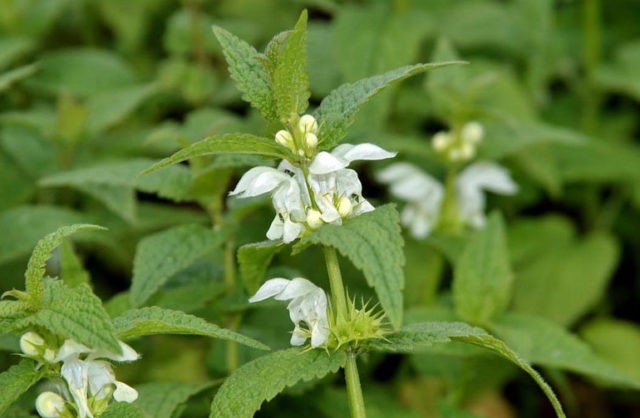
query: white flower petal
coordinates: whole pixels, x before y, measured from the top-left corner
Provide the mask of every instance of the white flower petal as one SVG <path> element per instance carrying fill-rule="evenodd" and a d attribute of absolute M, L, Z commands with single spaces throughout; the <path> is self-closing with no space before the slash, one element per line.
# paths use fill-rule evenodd
<path fill-rule="evenodd" d="M 395 157 L 398 153 L 387 151 L 377 145 L 369 143 L 362 143 L 354 146 L 349 144 L 343 144 L 336 147 L 332 153 L 337 156 L 340 156 L 348 161 L 349 163 L 356 160 L 380 160 Z"/>
<path fill-rule="evenodd" d="M 277 214 L 274 218 L 266 234 L 267 238 L 270 240 L 277 240 L 282 238 L 284 230 L 284 223 L 279 214 Z"/>
<path fill-rule="evenodd" d="M 235 189 L 229 193 L 230 196 L 247 197 L 252 197 L 261 195 L 269 192 L 276 188 L 284 181 L 288 180 L 289 178 L 286 174 L 271 167 L 265 167 L 259 166 L 251 169 L 242 176 Z"/>
<path fill-rule="evenodd" d="M 307 337 L 306 337 L 301 329 L 297 326 L 296 325 L 293 332 L 290 340 L 290 344 L 293 346 L 299 346 L 303 345 L 306 341 Z"/>
<path fill-rule="evenodd" d="M 139 354 L 131 347 L 122 341 L 118 341 L 121 349 L 121 354 L 117 354 L 103 349 L 97 349 L 90 353 L 87 359 L 90 360 L 101 358 L 105 359 L 109 359 L 118 362 L 127 362 L 134 361 L 139 359 Z"/>
<path fill-rule="evenodd" d="M 111 364 L 104 361 L 92 361 L 87 363 L 87 378 L 88 380 L 90 393 L 95 396 L 106 386 L 115 383 L 115 375 L 111 366 Z"/>
<path fill-rule="evenodd" d="M 304 230 L 304 226 L 301 223 L 293 222 L 289 219 L 285 218 L 284 222 L 283 229 L 282 239 L 284 243 L 289 243 L 297 239 Z"/>
<path fill-rule="evenodd" d="M 279 294 L 286 288 L 290 281 L 286 279 L 282 278 L 275 278 L 266 281 L 258 290 L 255 295 L 248 300 L 252 303 L 261 301 Z"/>
<path fill-rule="evenodd" d="M 288 284 L 281 293 L 275 296 L 275 300 L 288 300 L 304 296 L 319 288 L 314 284 L 308 280 L 303 278 L 295 278 L 290 280 Z"/>
<path fill-rule="evenodd" d="M 517 185 L 512 179 L 508 171 L 500 165 L 488 162 L 478 162 L 469 166 L 460 173 L 457 179 L 457 184 L 459 188 L 468 189 L 481 189 L 491 191 L 495 193 L 507 195 L 514 194 L 518 191 Z"/>
<path fill-rule="evenodd" d="M 325 151 L 321 151 L 323 152 L 318 153 L 312 162 L 309 167 L 309 173 L 316 175 L 321 175 L 330 173 L 344 168 L 348 165 L 348 161 L 344 159 L 335 156 Z"/>
<path fill-rule="evenodd" d="M 315 348 L 321 346 L 328 340 L 329 334 L 329 329 L 328 324 L 322 321 L 318 321 L 316 325 L 312 327 L 311 332 L 311 346 Z"/>
<path fill-rule="evenodd" d="M 89 348 L 82 344 L 78 343 L 74 340 L 68 339 L 63 344 L 58 351 L 57 355 L 54 359 L 54 362 L 62 361 L 69 357 L 73 356 L 77 356 L 80 354 L 89 353 L 94 350 Z"/>
<path fill-rule="evenodd" d="M 118 402 L 124 402 L 131 403 L 135 401 L 138 397 L 138 392 L 133 388 L 122 382 L 116 381 L 115 384 L 116 388 L 113 394 L 114 399 Z"/>

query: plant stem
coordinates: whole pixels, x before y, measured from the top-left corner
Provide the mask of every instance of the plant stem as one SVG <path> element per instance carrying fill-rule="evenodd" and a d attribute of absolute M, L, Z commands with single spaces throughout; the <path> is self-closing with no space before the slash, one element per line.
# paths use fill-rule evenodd
<path fill-rule="evenodd" d="M 351 414 L 351 418 L 366 418 L 366 414 L 363 396 L 358 372 L 356 359 L 357 357 L 355 353 L 351 351 L 347 351 L 347 358 L 345 366 L 345 375 L 347 386 L 347 392 Z"/>
<path fill-rule="evenodd" d="M 597 124 L 600 102 L 600 95 L 597 87 L 594 81 L 594 75 L 600 62 L 601 52 L 601 33 L 600 10 L 600 0 L 585 0 L 583 10 L 583 31 L 584 51 L 583 62 L 585 73 L 584 110 L 583 129 L 588 134 L 594 134 L 597 128 Z"/>
<path fill-rule="evenodd" d="M 345 320 L 347 319 L 347 303 L 346 296 L 339 264 L 335 248 L 326 246 L 323 249 L 330 283 L 333 302 L 336 316 Z M 366 414 L 361 386 L 356 361 L 356 353 L 349 348 L 347 351 L 347 358 L 345 366 L 345 375 L 347 388 L 347 392 L 352 418 L 366 418 Z"/>
<path fill-rule="evenodd" d="M 343 283 L 339 264 L 335 248 L 326 246 L 323 247 L 327 270 L 330 282 L 334 308 L 338 317 L 347 319 L 347 308 L 346 295 Z"/>

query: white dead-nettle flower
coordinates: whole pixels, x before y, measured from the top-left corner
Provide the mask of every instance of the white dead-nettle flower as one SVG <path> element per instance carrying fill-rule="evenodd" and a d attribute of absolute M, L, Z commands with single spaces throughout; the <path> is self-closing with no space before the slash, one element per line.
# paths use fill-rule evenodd
<path fill-rule="evenodd" d="M 257 196 L 267 193 L 272 193 L 272 203 L 277 213 L 267 233 L 267 237 L 272 240 L 281 239 L 287 244 L 299 237 L 307 228 L 316 229 L 324 223 L 341 224 L 343 219 L 374 210 L 373 206 L 362 197 L 362 187 L 356 171 L 346 168 L 354 160 L 376 160 L 393 157 L 396 153 L 390 153 L 373 144 L 342 144 L 330 152 L 321 152 L 310 162 L 307 175 L 298 167 L 285 160 L 281 162 L 277 169 L 269 167 L 255 167 L 244 174 L 230 195 L 242 198 Z M 315 129 L 312 123 L 308 120 L 303 123 L 303 116 L 300 129 Z"/>
<path fill-rule="evenodd" d="M 407 202 L 401 214 L 401 223 L 408 228 L 413 236 L 419 239 L 427 237 L 438 222 L 444 197 L 444 187 L 435 179 L 409 163 L 398 163 L 388 166 L 377 174 L 377 179 L 381 182 L 390 185 L 390 191 L 392 195 Z M 508 195 L 516 194 L 518 188 L 511 178 L 508 171 L 497 164 L 489 162 L 477 162 L 466 167 L 456 178 L 455 187 L 456 194 L 455 201 L 460 221 L 475 228 L 479 228 L 483 226 L 486 220 L 484 212 L 486 200 L 484 194 L 485 190 L 499 194 Z"/>
<path fill-rule="evenodd" d="M 290 343 L 295 346 L 303 345 L 310 336 L 312 348 L 318 347 L 326 343 L 329 335 L 329 325 L 327 315 L 327 299 L 324 290 L 304 278 L 296 278 L 289 280 L 282 278 L 275 278 L 266 281 L 260 288 L 255 295 L 248 300 L 252 303 L 262 301 L 271 297 L 277 300 L 285 301 L 290 300 L 288 307 L 291 321 L 295 324 Z M 305 324 L 306 328 L 300 326 L 301 322 Z"/>
<path fill-rule="evenodd" d="M 102 400 L 112 395 L 117 402 L 132 402 L 136 400 L 138 395 L 137 391 L 124 383 L 116 380 L 111 363 L 104 360 L 105 359 L 120 362 L 136 361 L 140 356 L 132 348 L 123 342 L 119 342 L 122 354 L 111 353 L 105 350 L 89 348 L 72 340 L 66 340 L 60 348 L 54 361 L 62 362 L 61 375 L 66 382 L 71 396 L 78 412 L 78 418 L 93 418 L 94 416 L 89 406 L 89 399 Z"/>

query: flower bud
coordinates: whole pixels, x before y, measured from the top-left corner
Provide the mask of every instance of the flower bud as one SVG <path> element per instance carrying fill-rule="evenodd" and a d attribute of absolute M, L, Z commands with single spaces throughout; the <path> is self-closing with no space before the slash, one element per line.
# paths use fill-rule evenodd
<path fill-rule="evenodd" d="M 459 148 L 458 150 L 460 154 L 460 159 L 466 161 L 472 159 L 475 155 L 476 151 L 475 146 L 469 143 L 463 143 Z"/>
<path fill-rule="evenodd" d="M 456 148 L 457 149 L 452 149 L 448 154 L 448 158 L 453 162 L 458 162 L 463 160 L 463 158 L 462 153 L 460 149 Z"/>
<path fill-rule="evenodd" d="M 449 133 L 445 132 L 439 132 L 434 135 L 432 142 L 432 146 L 436 151 L 441 152 L 445 151 L 449 146 L 451 142 L 451 137 Z"/>
<path fill-rule="evenodd" d="M 344 218 L 345 217 L 349 216 L 351 214 L 353 210 L 353 206 L 351 201 L 348 197 L 344 196 L 338 200 L 337 209 L 340 216 Z"/>
<path fill-rule="evenodd" d="M 318 126 L 316 119 L 311 115 L 306 114 L 302 116 L 299 121 L 298 126 L 301 132 L 306 133 L 311 133 L 315 134 L 317 132 Z"/>
<path fill-rule="evenodd" d="M 53 392 L 43 392 L 37 397 L 36 402 L 36 408 L 39 414 L 43 418 L 59 418 L 66 408 L 64 399 L 59 395 Z"/>
<path fill-rule="evenodd" d="M 280 130 L 275 134 L 275 138 L 276 142 L 285 147 L 290 148 L 293 144 L 293 138 L 290 132 L 289 132 L 285 130 Z"/>
<path fill-rule="evenodd" d="M 483 127 L 480 123 L 476 122 L 469 122 L 464 125 L 462 129 L 461 135 L 464 142 L 472 144 L 478 144 L 482 139 L 484 135 L 484 131 Z"/>
<path fill-rule="evenodd" d="M 49 348 L 46 348 L 43 356 L 44 360 L 50 363 L 54 363 L 55 362 L 56 352 L 53 350 Z"/>
<path fill-rule="evenodd" d="M 317 136 L 313 133 L 306 133 L 305 136 L 305 141 L 306 145 L 309 149 L 313 149 L 317 146 L 318 140 Z"/>
<path fill-rule="evenodd" d="M 35 356 L 39 355 L 41 347 L 45 345 L 43 338 L 38 334 L 34 332 L 30 331 L 21 336 L 19 343 L 21 350 L 24 354 L 31 356 Z"/>
<path fill-rule="evenodd" d="M 309 209 L 307 212 L 306 221 L 309 227 L 313 229 L 316 229 L 320 227 L 323 223 L 320 212 L 314 209 Z"/>

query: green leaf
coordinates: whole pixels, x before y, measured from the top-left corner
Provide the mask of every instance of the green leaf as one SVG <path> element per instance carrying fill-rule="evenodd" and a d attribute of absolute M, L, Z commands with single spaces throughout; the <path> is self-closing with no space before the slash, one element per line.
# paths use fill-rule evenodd
<path fill-rule="evenodd" d="M 34 39 L 23 37 L 17 37 L 9 36 L 5 33 L 0 42 L 0 69 L 4 69 L 13 63 L 18 58 L 33 49 L 35 44 Z"/>
<path fill-rule="evenodd" d="M 326 224 L 316 231 L 300 240 L 293 248 L 294 255 L 311 244 L 319 244 L 334 247 L 344 256 L 350 259 L 355 266 L 363 272 L 368 284 L 374 288 L 385 312 L 395 327 L 399 327 L 402 322 L 404 277 L 402 268 L 405 260 L 402 248 L 404 244 L 399 224 L 399 216 L 393 203 L 379 207 L 375 210 L 347 220 L 341 225 Z"/>
<path fill-rule="evenodd" d="M 640 351 L 640 328 L 637 323 L 610 318 L 600 318 L 590 322 L 579 330 L 581 335 L 599 356 L 614 366 L 619 370 L 623 371 L 635 379 L 636 382 L 640 382 L 640 358 L 638 354 Z"/>
<path fill-rule="evenodd" d="M 240 247 L 237 254 L 241 278 L 246 291 L 250 294 L 255 293 L 265 277 L 265 274 L 274 256 L 285 247 L 280 241 L 265 241 L 261 242 L 247 244 Z"/>
<path fill-rule="evenodd" d="M 25 276 L 25 288 L 27 292 L 31 297 L 31 301 L 36 305 L 41 305 L 44 291 L 43 278 L 45 274 L 47 261 L 51 256 L 52 252 L 63 242 L 64 238 L 82 229 L 106 229 L 100 226 L 87 224 L 74 224 L 76 225 L 65 226 L 50 234 L 45 237 L 38 242 L 29 260 Z"/>
<path fill-rule="evenodd" d="M 425 71 L 449 65 L 463 63 L 461 62 L 446 62 L 442 63 L 420 64 L 406 66 L 348 84 L 343 85 L 334 90 L 326 97 L 322 101 L 315 113 L 319 123 L 318 137 L 323 149 L 331 148 L 345 137 L 348 129 L 354 121 L 355 116 L 360 107 L 385 88 L 396 82 Z"/>
<path fill-rule="evenodd" d="M 114 402 L 99 416 L 102 418 L 149 418 L 136 404 L 132 404 L 124 402 Z"/>
<path fill-rule="evenodd" d="M 294 28 L 288 35 L 275 64 L 272 81 L 272 87 L 277 117 L 283 122 L 288 122 L 293 114 L 303 113 L 308 107 L 308 100 L 310 95 L 308 74 L 306 69 L 307 63 L 306 38 L 307 27 L 307 12 L 304 10 Z"/>
<path fill-rule="evenodd" d="M 536 317 L 510 314 L 506 315 L 495 323 L 493 327 L 498 335 L 525 359 L 535 364 L 575 372 L 623 387 L 640 388 L 640 380 L 635 380 L 631 377 L 619 371 L 596 354 L 587 344 L 558 325 Z M 606 341 L 607 345 L 611 345 L 611 341 Z"/>
<path fill-rule="evenodd" d="M 573 323 L 590 310 L 594 308 L 604 296 L 610 279 L 616 266 L 619 255 L 618 243 L 611 235 L 604 233 L 595 233 L 579 240 L 572 236 L 563 240 L 561 235 L 541 253 L 536 254 L 527 264 L 523 264 L 515 270 L 516 274 L 514 289 L 513 307 L 517 312 L 530 314 L 542 317 L 562 325 L 568 325 Z M 580 286 L 580 297 L 576 297 L 576 284 Z M 535 236 L 531 236 L 532 241 L 539 240 Z"/>
<path fill-rule="evenodd" d="M 471 237 L 455 266 L 453 286 L 453 297 L 456 311 L 461 318 L 472 323 L 485 324 L 504 311 L 510 299 L 513 276 L 511 272 L 503 221 L 497 212 L 490 216 L 486 226 Z"/>
<path fill-rule="evenodd" d="M 225 236 L 224 231 L 216 231 L 197 224 L 189 224 L 176 227 L 145 237 L 138 244 L 134 261 L 133 274 L 131 288 L 131 301 L 134 307 L 141 306 L 163 285 L 176 273 L 192 264 L 195 260 L 205 255 L 223 243 Z"/>
<path fill-rule="evenodd" d="M 109 316 L 103 307 L 101 301 L 91 290 L 88 286 L 82 284 L 72 288 L 65 285 L 62 281 L 50 279 L 43 280 L 44 288 L 44 294 L 42 306 L 36 314 L 21 321 L 22 326 L 40 326 L 66 339 L 72 339 L 91 348 L 104 349 L 114 353 L 120 353 L 121 349 L 115 336 L 115 332 Z"/>
<path fill-rule="evenodd" d="M 113 90 L 134 84 L 134 78 L 131 70 L 121 57 L 111 51 L 87 48 L 73 48 L 75 49 L 58 50 L 46 54 L 39 60 L 40 70 L 30 81 L 37 88 L 56 94 L 66 91 L 80 96 L 87 97 L 100 93 L 108 92 Z"/>
<path fill-rule="evenodd" d="M 518 366 L 533 378 L 551 402 L 558 417 L 566 418 L 559 402 L 552 390 L 540 375 L 524 360 L 502 341 L 490 335 L 480 328 L 474 327 L 464 323 L 454 322 L 426 322 L 407 325 L 397 332 L 386 336 L 386 341 L 376 341 L 371 343 L 371 347 L 378 351 L 402 352 L 407 353 L 418 352 L 435 344 L 453 341 L 458 341 L 486 348 L 500 355 Z"/>
<path fill-rule="evenodd" d="M 157 91 L 157 86 L 150 84 L 148 85 L 127 86 L 126 88 L 107 91 L 100 94 L 90 96 L 87 103 L 89 114 L 87 122 L 87 131 L 92 135 L 100 133 L 110 128 L 119 123 L 132 113 L 137 107 Z"/>
<path fill-rule="evenodd" d="M 148 417 L 159 418 L 172 418 L 176 409 L 187 401 L 192 396 L 200 392 L 213 386 L 213 383 L 196 383 L 174 382 L 154 382 L 141 385 L 136 387 L 139 396 L 135 404 L 143 410 Z"/>
<path fill-rule="evenodd" d="M 250 338 L 210 323 L 201 318 L 183 312 L 155 307 L 145 307 L 147 308 L 133 309 L 128 311 L 114 319 L 113 322 L 117 335 L 124 340 L 147 335 L 166 334 L 197 335 L 234 341 L 255 348 L 265 350 L 269 349 L 263 344 Z"/>
<path fill-rule="evenodd" d="M 11 319 L 20 318 L 26 316 L 33 308 L 29 303 L 18 300 L 2 300 L 0 303 L 0 319 Z"/>
<path fill-rule="evenodd" d="M 0 213 L 0 249 L 0 264 L 4 263 L 30 253 L 35 245 L 43 236 L 64 225 L 82 222 L 82 217 L 78 213 L 57 207 L 44 206 L 23 206 L 10 209 Z"/>
<path fill-rule="evenodd" d="M 45 368 L 36 369 L 36 364 L 32 360 L 26 359 L 22 359 L 18 364 L 11 367 L 0 375 L 0 388 L 2 388 L 2 396 L 0 396 L 0 415 L 26 391 L 43 377 Z"/>
<path fill-rule="evenodd" d="M 132 189 L 136 189 L 146 193 L 154 193 L 163 198 L 170 199 L 177 202 L 190 200 L 191 173 L 187 167 L 179 166 L 171 167 L 161 173 L 155 173 L 140 177 L 139 173 L 153 163 L 154 160 L 137 158 L 119 161 L 100 162 L 89 166 L 58 173 L 45 177 L 39 181 L 39 185 L 48 187 L 55 186 L 69 186 L 73 187 L 86 186 L 100 186 L 117 186 Z"/>
<path fill-rule="evenodd" d="M 260 54 L 251 46 L 234 35 L 218 26 L 213 26 L 213 32 L 223 48 L 223 52 L 229 66 L 229 71 L 231 78 L 235 81 L 238 88 L 243 94 L 243 99 L 247 101 L 261 113 L 267 120 L 276 120 L 275 111 L 270 83 L 270 78 L 266 69 L 260 61 Z"/>
<path fill-rule="evenodd" d="M 310 350 L 304 351 L 298 348 L 292 348 L 265 355 L 242 366 L 232 373 L 220 388 L 211 405 L 211 418 L 251 418 L 264 401 L 270 400 L 283 390 L 301 381 L 308 381 L 320 378 L 341 368 L 347 360 L 343 351 L 328 353 L 322 350 Z"/>
<path fill-rule="evenodd" d="M 262 155 L 275 158 L 286 159 L 290 157 L 285 148 L 279 145 L 272 139 L 249 134 L 237 133 L 212 136 L 204 139 L 191 145 L 160 161 L 143 171 L 141 174 L 147 174 L 168 166 L 193 158 L 207 155 L 220 154 L 251 154 Z"/>
<path fill-rule="evenodd" d="M 90 276 L 87 270 L 83 266 L 82 262 L 79 257 L 75 252 L 72 244 L 66 241 L 64 241 L 60 247 L 60 277 L 68 287 L 73 287 L 82 284 L 90 284 Z"/>
<path fill-rule="evenodd" d="M 15 83 L 34 74 L 37 70 L 37 66 L 34 64 L 22 66 L 0 74 L 0 93 L 11 87 Z"/>

